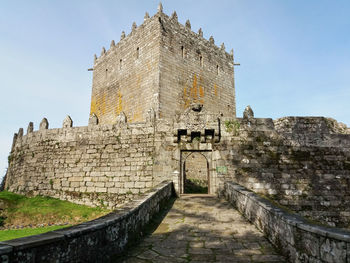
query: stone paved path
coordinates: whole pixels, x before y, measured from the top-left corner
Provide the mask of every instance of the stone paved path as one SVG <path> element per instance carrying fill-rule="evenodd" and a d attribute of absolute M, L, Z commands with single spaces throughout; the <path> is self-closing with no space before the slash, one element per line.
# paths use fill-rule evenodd
<path fill-rule="evenodd" d="M 229 203 L 212 196 L 183 196 L 176 200 L 172 207 L 156 230 L 151 235 L 147 237 L 137 246 L 128 251 L 127 258 L 121 261 L 126 263 L 157 262 L 167 263 L 176 262 L 189 262 L 193 263 L 200 262 L 287 262 L 284 258 L 278 254 L 270 244 L 256 228 L 245 220 Z"/>

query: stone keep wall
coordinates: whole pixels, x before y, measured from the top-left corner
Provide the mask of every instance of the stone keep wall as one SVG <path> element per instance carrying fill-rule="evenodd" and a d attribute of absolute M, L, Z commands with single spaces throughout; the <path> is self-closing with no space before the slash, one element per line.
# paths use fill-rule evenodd
<path fill-rule="evenodd" d="M 160 73 L 160 111 L 162 116 L 173 117 L 176 110 L 182 111 L 197 103 L 202 104 L 207 111 L 213 114 L 217 114 L 221 113 L 225 116 L 236 116 L 234 77 L 233 54 L 228 54 L 223 45 L 221 49 L 215 45 L 213 38 L 209 41 L 203 38 L 203 32 L 194 33 L 191 29 L 189 20 L 184 26 L 177 22 L 177 16 L 174 15 L 170 18 L 162 14 L 160 65 L 162 69 Z"/>
<path fill-rule="evenodd" d="M 31 132 L 23 136 L 20 133 L 16 140 L 9 158 L 9 166 L 5 188 L 11 191 L 19 193 L 28 193 L 46 195 L 90 205 L 99 205 L 103 204 L 112 207 L 122 203 L 147 190 L 153 185 L 153 175 L 152 170 L 154 146 L 154 129 L 151 125 L 145 124 L 121 125 L 98 125 L 94 126 L 43 130 Z"/>
<path fill-rule="evenodd" d="M 119 43 L 112 42 L 109 50 L 102 49 L 101 57 L 95 59 L 93 70 L 93 82 L 90 115 L 96 114 L 101 124 L 115 124 L 120 113 L 124 113 L 130 123 L 143 121 L 147 119 L 148 111 L 153 110 L 157 117 L 172 119 L 176 110 L 183 110 L 188 108 L 193 104 L 203 104 L 208 111 L 216 114 L 220 112 L 225 116 L 235 116 L 235 101 L 233 55 L 226 52 L 224 45 L 220 48 L 215 45 L 213 38 L 209 40 L 204 39 L 202 31 L 197 34 L 191 31 L 189 22 L 184 26 L 179 23 L 175 13 L 170 18 L 160 10 L 157 14 L 150 18 L 147 14 L 143 24 L 138 27 L 134 23 L 131 32 L 127 37 L 123 33 Z"/>
<path fill-rule="evenodd" d="M 109 51 L 102 50 L 101 56 L 95 60 L 93 71 L 93 82 L 90 114 L 96 114 L 101 124 L 111 124 L 116 123 L 118 115 L 124 112 L 129 122 L 136 122 L 145 121 L 147 113 L 151 108 L 155 109 L 157 105 L 155 94 L 159 85 L 159 22 L 155 19 L 145 18 L 145 22 L 139 27 L 133 27 L 131 33 L 127 36 L 122 35 L 120 42 L 116 44 L 112 42 Z"/>

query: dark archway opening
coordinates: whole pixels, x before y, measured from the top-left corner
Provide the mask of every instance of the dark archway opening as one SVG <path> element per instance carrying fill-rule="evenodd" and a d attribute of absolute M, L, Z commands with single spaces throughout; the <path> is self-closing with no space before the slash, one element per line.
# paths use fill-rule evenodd
<path fill-rule="evenodd" d="M 198 152 L 192 152 L 186 159 L 184 165 L 184 194 L 209 194 L 209 165 L 207 160 L 205 156 Z"/>

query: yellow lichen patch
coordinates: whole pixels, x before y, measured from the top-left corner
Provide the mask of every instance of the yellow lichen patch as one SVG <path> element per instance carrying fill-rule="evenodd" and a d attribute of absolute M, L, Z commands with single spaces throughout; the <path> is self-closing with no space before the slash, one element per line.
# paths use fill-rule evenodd
<path fill-rule="evenodd" d="M 138 107 L 133 115 L 132 122 L 138 122 L 142 121 L 142 116 L 141 112 L 139 108 Z"/>
<path fill-rule="evenodd" d="M 94 98 L 91 99 L 90 116 L 91 115 L 94 113 L 96 114 L 96 108 L 97 110 L 96 106 L 96 102 Z"/>
<path fill-rule="evenodd" d="M 104 115 L 106 111 L 106 97 L 104 93 L 101 94 L 103 95 L 96 95 L 94 100 L 93 98 L 94 104 L 95 105 L 92 105 L 93 112 L 99 116 Z"/>
<path fill-rule="evenodd" d="M 190 99 L 188 97 L 187 91 L 187 87 L 185 84 L 184 89 L 183 97 L 184 105 L 184 109 L 187 109 L 189 107 L 190 103 Z"/>
<path fill-rule="evenodd" d="M 204 104 L 204 88 L 201 86 L 199 86 L 199 90 L 200 100 L 200 104 Z"/>
<path fill-rule="evenodd" d="M 199 93 L 201 98 L 204 98 L 204 89 L 201 85 L 199 88 Z"/>
<path fill-rule="evenodd" d="M 190 93 L 191 100 L 194 102 L 196 102 L 198 98 L 198 94 L 197 81 L 197 76 L 198 75 L 194 74 L 192 86 Z"/>
<path fill-rule="evenodd" d="M 117 101 L 116 114 L 118 115 L 123 111 L 122 100 L 122 95 L 120 91 L 120 89 L 117 94 Z"/>
<path fill-rule="evenodd" d="M 218 88 L 216 84 L 214 84 L 214 92 L 215 96 L 218 96 Z"/>

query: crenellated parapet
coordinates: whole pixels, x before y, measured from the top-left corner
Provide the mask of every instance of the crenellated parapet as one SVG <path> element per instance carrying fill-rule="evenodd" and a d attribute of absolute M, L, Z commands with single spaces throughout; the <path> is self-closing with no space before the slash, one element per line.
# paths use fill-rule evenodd
<path fill-rule="evenodd" d="M 154 149 L 154 143 L 156 136 L 152 121 L 141 123 L 128 123 L 122 115 L 118 124 L 108 125 L 93 125 L 78 127 L 72 127 L 72 118 L 68 116 L 64 119 L 62 128 L 48 129 L 48 120 L 44 118 L 38 130 L 32 130 L 24 135 L 22 128 L 14 137 L 13 144 L 9 159 L 9 166 L 6 181 L 5 188 L 13 192 L 29 194 L 51 196 L 79 203 L 98 206 L 101 198 L 106 206 L 113 207 L 120 205 L 153 186 L 153 177 L 152 168 Z"/>
<path fill-rule="evenodd" d="M 157 11 L 151 18 L 148 12 L 145 13 L 144 19 L 144 23 L 138 27 L 134 21 L 132 24 L 130 34 L 126 35 L 125 31 L 122 31 L 120 39 L 120 42 L 125 39 L 127 41 L 130 36 L 138 30 L 142 30 L 145 24 L 150 22 L 150 20 L 156 20 L 158 19 L 161 24 L 161 20 L 158 18 L 165 18 L 170 21 L 171 21 L 189 32 L 192 36 L 199 40 L 203 41 L 204 40 L 206 44 L 210 46 L 216 51 L 222 51 L 225 56 L 233 58 L 233 52 L 227 53 L 223 42 L 220 46 L 215 45 L 215 41 L 212 35 L 207 41 L 203 36 L 203 31 L 200 27 L 197 33 L 191 30 L 191 23 L 189 19 L 186 20 L 184 24 L 182 24 L 178 21 L 178 17 L 176 11 L 173 12 L 170 17 L 163 12 L 163 8 L 161 2 L 157 9 Z M 98 63 L 99 59 L 110 52 L 113 52 L 113 48 L 118 48 L 119 43 L 115 44 L 114 40 L 112 40 L 109 51 L 102 47 L 101 57 L 95 59 L 94 63 Z"/>

